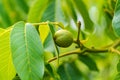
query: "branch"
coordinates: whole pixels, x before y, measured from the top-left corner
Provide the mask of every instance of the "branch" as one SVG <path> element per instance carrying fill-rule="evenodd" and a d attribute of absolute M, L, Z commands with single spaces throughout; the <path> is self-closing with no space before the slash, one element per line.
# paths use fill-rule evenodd
<path fill-rule="evenodd" d="M 78 43 L 80 43 L 79 39 L 80 35 L 81 23 L 79 20 L 78 25 L 78 32 L 77 39 Z"/>
<path fill-rule="evenodd" d="M 75 54 L 81 54 L 85 52 L 85 50 L 81 51 L 79 50 L 81 49 L 79 49 L 65 53 L 63 53 L 63 54 L 59 56 L 59 58 L 70 55 Z M 53 57 L 52 59 L 48 60 L 48 64 L 49 63 L 57 59 L 57 57 Z"/>
<path fill-rule="evenodd" d="M 120 44 L 120 39 L 118 40 L 116 40 L 114 44 L 113 42 L 113 45 L 110 47 L 117 48 Z"/>
<path fill-rule="evenodd" d="M 47 25 L 49 23 L 47 22 L 43 22 L 39 23 L 33 23 L 31 24 L 35 26 L 38 25 Z M 55 25 L 59 25 L 59 23 L 57 22 L 48 22 L 51 24 Z"/>
<path fill-rule="evenodd" d="M 93 54 L 96 53 L 100 53 L 113 52 L 120 54 L 120 51 L 119 51 L 114 48 L 117 48 L 120 44 L 120 39 L 118 40 L 117 41 L 112 44 L 114 45 L 111 45 L 111 46 L 107 48 L 103 48 L 99 49 L 91 48 L 83 47 L 85 48 L 80 51 L 80 49 L 76 49 L 76 50 L 65 53 L 63 53 L 58 57 L 61 58 L 69 55 L 76 54 L 84 54 L 86 52 Z M 48 64 L 49 63 L 57 59 L 57 57 L 53 57 L 52 59 L 48 60 Z"/>
<path fill-rule="evenodd" d="M 64 53 L 58 57 L 61 58 L 69 55 L 76 54 L 84 54 L 85 52 L 94 53 L 109 52 L 108 51 L 108 49 L 90 49 L 86 48 L 88 49 L 83 49 L 81 52 L 80 49 L 76 49 L 76 50 L 65 53 Z M 57 59 L 57 57 L 53 57 L 52 59 L 48 60 L 48 64 L 49 63 Z"/>
<path fill-rule="evenodd" d="M 49 23 L 53 25 L 56 25 L 62 28 L 63 29 L 64 29 L 64 25 L 62 23 L 58 22 L 42 22 L 38 23 L 30 23 L 34 26 L 41 25 L 48 25 Z"/>

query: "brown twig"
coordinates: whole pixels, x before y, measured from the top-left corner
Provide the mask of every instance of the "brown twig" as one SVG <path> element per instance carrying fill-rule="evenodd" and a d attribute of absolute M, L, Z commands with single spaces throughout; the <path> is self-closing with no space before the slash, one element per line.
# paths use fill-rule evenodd
<path fill-rule="evenodd" d="M 77 44 L 80 49 L 81 47 L 80 38 L 79 40 L 80 36 L 80 32 L 81 26 L 81 22 L 79 20 L 78 25 L 78 31 L 77 40 Z"/>

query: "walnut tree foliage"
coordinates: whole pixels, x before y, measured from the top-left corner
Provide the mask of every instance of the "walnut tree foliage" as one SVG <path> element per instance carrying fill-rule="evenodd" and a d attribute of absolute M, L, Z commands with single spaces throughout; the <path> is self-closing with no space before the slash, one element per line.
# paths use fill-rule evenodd
<path fill-rule="evenodd" d="M 120 0 L 0 0 L 0 80 L 120 80 L 120 22 Z M 55 35 L 58 30 L 64 31 L 65 30 L 69 31 L 72 36 L 66 33 L 60 32 L 56 37 Z M 57 42 L 59 42 L 58 46 L 55 40 L 57 36 Z M 69 46 L 66 47 L 67 43 Z M 69 41 L 71 42 L 69 45 Z"/>

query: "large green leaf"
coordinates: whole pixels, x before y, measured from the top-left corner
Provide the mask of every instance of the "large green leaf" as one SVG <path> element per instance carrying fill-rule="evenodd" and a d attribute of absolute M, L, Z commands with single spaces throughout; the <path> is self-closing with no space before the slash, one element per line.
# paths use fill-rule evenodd
<path fill-rule="evenodd" d="M 83 18 L 85 26 L 85 30 L 91 32 L 92 32 L 94 28 L 93 27 L 93 23 L 89 16 L 87 9 L 83 1 L 81 0 L 71 0 L 72 2 L 76 7 L 78 11 L 79 11 Z"/>
<path fill-rule="evenodd" d="M 120 0 L 117 0 L 116 6 L 113 19 L 112 22 L 113 28 L 115 32 L 115 33 L 119 38 L 120 36 Z"/>
<path fill-rule="evenodd" d="M 15 71 L 14 66 L 12 60 L 11 52 L 10 47 L 10 32 L 11 28 L 7 29 L 1 29 L 0 27 L 0 80 L 12 80 L 12 79 L 15 75 L 16 74 Z"/>
<path fill-rule="evenodd" d="M 30 9 L 28 16 L 28 22 L 40 22 L 40 20 L 45 9 L 47 5 L 48 1 L 49 0 L 36 0 L 36 1 Z"/>
<path fill-rule="evenodd" d="M 41 80 L 43 76 L 44 72 L 44 64 L 43 53 L 44 53 L 41 40 L 40 39 L 37 31 L 36 30 L 31 24 L 27 23 L 25 25 L 25 23 L 21 21 L 21 22 L 16 23 L 13 27 L 14 27 L 11 33 L 11 46 L 12 54 L 13 62 L 15 66 L 16 70 L 18 74 L 22 80 Z"/>

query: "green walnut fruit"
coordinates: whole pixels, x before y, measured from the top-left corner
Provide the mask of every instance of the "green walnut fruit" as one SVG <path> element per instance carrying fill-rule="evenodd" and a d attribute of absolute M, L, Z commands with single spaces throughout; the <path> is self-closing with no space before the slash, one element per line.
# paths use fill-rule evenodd
<path fill-rule="evenodd" d="M 54 38 L 54 40 L 57 46 L 58 45 L 60 47 L 64 47 L 65 48 L 70 46 L 73 42 L 73 38 L 72 33 L 66 30 L 59 30 L 55 33 Z"/>

